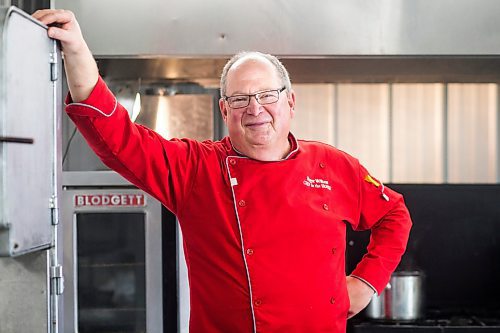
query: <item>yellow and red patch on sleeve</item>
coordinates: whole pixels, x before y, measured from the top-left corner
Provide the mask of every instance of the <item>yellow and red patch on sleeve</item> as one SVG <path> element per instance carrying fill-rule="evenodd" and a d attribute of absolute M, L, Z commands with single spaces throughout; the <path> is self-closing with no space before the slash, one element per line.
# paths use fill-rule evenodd
<path fill-rule="evenodd" d="M 367 174 L 364 179 L 367 182 L 372 184 L 376 187 L 378 188 L 380 185 L 380 183 L 369 175 L 370 174 Z"/>

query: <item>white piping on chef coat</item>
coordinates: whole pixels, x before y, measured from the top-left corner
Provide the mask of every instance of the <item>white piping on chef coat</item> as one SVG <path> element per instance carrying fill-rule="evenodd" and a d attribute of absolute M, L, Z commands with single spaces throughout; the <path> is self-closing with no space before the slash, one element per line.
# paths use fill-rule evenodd
<path fill-rule="evenodd" d="M 235 156 L 226 156 L 226 169 L 227 167 L 230 182 L 234 208 L 235 210 L 238 227 L 240 235 L 241 247 L 242 255 L 245 267 L 249 289 L 250 297 L 250 302 L 252 318 L 253 328 L 253 332 L 256 333 L 256 321 L 253 303 L 253 297 L 252 288 L 251 284 L 249 271 L 246 259 L 245 252 L 245 248 L 244 244 L 242 231 L 237 207 L 235 194 L 234 192 L 234 188 L 237 184 L 237 179 L 231 177 L 231 172 L 228 164 L 230 158 L 248 159 L 247 157 Z"/>
<path fill-rule="evenodd" d="M 242 250 L 242 255 L 245 267 L 249 289 L 250 295 L 250 303 L 252 316 L 253 328 L 253 332 L 256 333 L 256 321 L 253 303 L 253 296 L 251 283 L 250 276 L 245 254 L 245 250 L 242 231 L 236 201 L 234 190 L 234 186 L 238 185 L 238 182 L 236 178 L 232 178 L 231 173 L 229 166 L 229 158 L 250 159 L 236 149 L 231 143 L 232 149 L 242 156 L 227 156 L 225 161 L 231 187 L 233 202 L 234 207 L 239 231 Z M 296 148 L 292 150 L 283 158 L 280 161 L 287 159 L 300 148 L 297 139 L 292 134 L 292 137 L 296 144 Z"/>
<path fill-rule="evenodd" d="M 82 103 L 70 103 L 66 105 L 68 106 L 73 106 L 71 105 L 87 107 L 102 114 L 103 116 L 108 117 L 112 116 L 116 110 L 117 108 L 117 100 L 115 97 L 115 104 L 113 110 L 112 109 L 111 113 L 107 114 L 101 110 L 91 105 L 86 104 Z"/>

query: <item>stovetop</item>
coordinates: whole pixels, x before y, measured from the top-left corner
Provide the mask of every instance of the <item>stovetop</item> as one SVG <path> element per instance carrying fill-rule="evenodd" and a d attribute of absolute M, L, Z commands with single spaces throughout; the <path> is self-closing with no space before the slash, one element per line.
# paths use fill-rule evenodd
<path fill-rule="evenodd" d="M 483 332 L 495 332 L 500 333 L 500 310 L 490 311 L 471 312 L 467 311 L 444 311 L 431 311 L 426 314 L 425 318 L 414 321 L 405 322 L 401 321 L 377 320 L 359 319 L 352 322 L 351 327 L 351 333 L 381 333 L 386 332 L 393 333 L 402 332 L 406 333 L 413 332 L 422 332 L 431 333 L 435 332 L 450 333 L 459 333 L 464 332 L 468 333 Z"/>

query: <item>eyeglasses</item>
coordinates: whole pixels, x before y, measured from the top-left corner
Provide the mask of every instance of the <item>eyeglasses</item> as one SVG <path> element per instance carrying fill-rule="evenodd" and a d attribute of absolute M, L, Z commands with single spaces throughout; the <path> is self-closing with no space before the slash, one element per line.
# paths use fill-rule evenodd
<path fill-rule="evenodd" d="M 229 96 L 225 96 L 224 98 L 228 103 L 231 108 L 235 109 L 247 107 L 249 105 L 252 95 L 260 105 L 265 105 L 275 103 L 279 100 L 280 93 L 286 89 L 286 87 L 282 87 L 281 89 L 268 90 L 255 93 L 256 94 L 244 94 Z"/>

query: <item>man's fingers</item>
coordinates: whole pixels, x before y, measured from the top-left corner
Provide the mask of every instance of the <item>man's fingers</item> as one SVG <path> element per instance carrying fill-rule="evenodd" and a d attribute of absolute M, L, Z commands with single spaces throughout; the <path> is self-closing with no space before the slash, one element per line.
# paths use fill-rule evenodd
<path fill-rule="evenodd" d="M 32 15 L 33 17 L 46 25 L 57 24 L 63 25 L 72 22 L 75 18 L 73 12 L 66 10 L 55 10 L 46 9 L 42 10 L 38 10 Z"/>
<path fill-rule="evenodd" d="M 359 313 L 361 311 L 357 311 L 357 309 L 353 309 L 351 306 L 348 311 L 347 318 L 348 319 L 350 319 Z"/>
<path fill-rule="evenodd" d="M 47 9 L 43 9 L 41 10 L 37 10 L 32 14 L 32 18 L 33 16 L 34 18 L 39 20 L 40 18 L 48 12 L 51 10 Z"/>
<path fill-rule="evenodd" d="M 70 53 L 77 53 L 87 46 L 86 45 L 81 34 L 75 15 L 70 10 L 62 10 L 44 9 L 42 10 L 38 10 L 31 16 L 48 26 L 48 37 L 62 41 L 62 48 L 66 55 Z"/>
<path fill-rule="evenodd" d="M 59 40 L 62 42 L 68 42 L 72 41 L 68 38 L 71 37 L 67 35 L 69 34 L 66 30 L 56 27 L 49 27 L 48 32 L 48 36 L 51 38 Z"/>

